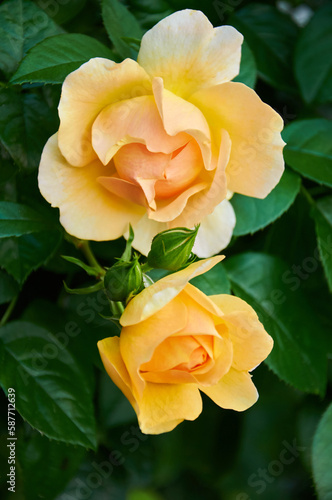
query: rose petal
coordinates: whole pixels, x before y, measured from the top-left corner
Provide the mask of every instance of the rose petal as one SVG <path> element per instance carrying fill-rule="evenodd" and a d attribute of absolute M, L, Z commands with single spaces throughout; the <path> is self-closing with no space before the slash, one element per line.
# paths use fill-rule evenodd
<path fill-rule="evenodd" d="M 97 156 L 92 147 L 91 140 L 91 127 L 99 112 L 109 104 L 143 95 L 151 94 L 151 82 L 149 76 L 135 61 L 128 59 L 119 64 L 103 58 L 95 58 L 90 60 L 75 71 L 69 74 L 64 81 L 59 106 L 60 125 L 59 130 L 59 146 L 62 153 L 71 165 L 84 166 L 95 160 Z"/>
<path fill-rule="evenodd" d="M 253 405 L 258 400 L 258 392 L 251 379 L 251 376 L 247 372 L 234 370 L 232 367 L 229 372 L 215 385 L 210 387 L 200 386 L 200 390 L 210 397 L 216 404 L 225 409 L 232 409 L 238 411 L 244 411 Z"/>
<path fill-rule="evenodd" d="M 239 72 L 243 36 L 231 26 L 225 26 L 214 28 L 205 15 L 201 11 L 185 10 L 175 13 L 162 20 L 143 36 L 138 57 L 138 61 L 152 77 L 159 76 L 165 80 L 165 87 L 178 95 L 186 97 L 200 88 L 207 87 L 228 81 L 234 78 Z"/>
<path fill-rule="evenodd" d="M 162 153 L 169 154 L 187 143 L 190 138 L 186 133 L 180 133 L 172 137 L 166 133 L 153 96 L 141 96 L 110 104 L 103 109 L 95 120 L 92 127 L 92 144 L 100 159 L 106 165 L 123 145 L 134 143 L 144 144 L 151 153 Z"/>
<path fill-rule="evenodd" d="M 174 136 L 181 132 L 185 132 L 194 138 L 200 147 L 204 164 L 207 170 L 216 168 L 212 162 L 211 143 L 211 139 L 209 126 L 202 112 L 194 105 L 169 91 L 164 88 L 162 78 L 157 77 L 153 79 L 153 91 L 155 99 L 165 130 L 169 135 Z"/>
<path fill-rule="evenodd" d="M 218 253 L 228 245 L 231 239 L 236 222 L 235 213 L 231 204 L 229 201 L 225 199 L 218 205 L 216 207 L 213 212 L 202 219 L 196 238 L 193 249 L 193 251 L 199 258 L 206 258 Z"/>
<path fill-rule="evenodd" d="M 249 371 L 253 369 L 267 358 L 273 347 L 273 340 L 266 332 L 255 311 L 245 302 L 237 297 L 229 295 L 218 295 L 210 296 L 210 298 L 223 312 L 222 322 L 227 325 L 230 338 L 233 344 L 234 354 L 233 367 L 238 370 L 244 370 Z"/>
<path fill-rule="evenodd" d="M 280 179 L 284 169 L 284 164 L 282 151 L 284 144 L 280 134 L 283 127 L 283 120 L 271 107 L 261 101 L 257 94 L 250 88 L 240 83 L 231 82 L 211 88 L 201 90 L 189 98 L 204 114 L 211 126 L 212 136 L 218 141 L 219 129 L 226 129 L 230 136 L 232 144 L 230 160 L 226 170 L 228 187 L 232 191 L 259 198 L 264 198 L 276 185 Z"/>
<path fill-rule="evenodd" d="M 39 188 L 45 199 L 55 207 L 60 208 L 60 222 L 68 233 L 82 239 L 102 241 L 116 239 L 125 233 L 128 229 L 129 222 L 134 223 L 140 219 L 144 213 L 145 209 L 111 194 L 101 186 L 97 179 L 104 176 L 108 173 L 108 169 L 97 160 L 82 168 L 76 168 L 69 165 L 61 154 L 58 147 L 57 134 L 54 134 L 48 141 L 44 148 L 41 159 L 38 177 Z"/>
<path fill-rule="evenodd" d="M 197 387 L 190 384 L 158 384 L 147 382 L 142 398 L 139 402 L 139 413 L 138 418 L 141 431 L 147 434 L 158 434 L 170 431 L 175 428 L 178 424 L 184 420 L 195 420 L 200 414 L 202 410 L 202 401 Z"/>
<path fill-rule="evenodd" d="M 120 348 L 121 354 L 130 376 L 133 383 L 133 392 L 136 398 L 140 396 L 144 388 L 144 383 L 140 374 L 140 367 L 151 359 L 155 350 L 166 338 L 182 329 L 185 325 L 187 321 L 187 311 L 183 303 L 179 298 L 175 298 L 171 303 L 166 305 L 159 311 L 158 315 L 153 315 L 145 320 L 131 326 L 127 326 L 122 329 L 120 339 Z"/>
<path fill-rule="evenodd" d="M 98 342 L 97 344 L 103 364 L 109 376 L 127 398 L 134 408 L 136 412 L 138 408 L 131 389 L 131 384 L 128 372 L 120 354 L 119 337 L 114 337 L 106 338 Z"/>
<path fill-rule="evenodd" d="M 186 285 L 189 280 L 207 271 L 223 259 L 223 256 L 216 256 L 210 259 L 207 259 L 196 262 L 175 274 L 167 276 L 158 281 L 141 292 L 129 302 L 120 320 L 122 326 L 134 325 L 148 318 L 159 311 L 175 297 L 177 296 Z"/>

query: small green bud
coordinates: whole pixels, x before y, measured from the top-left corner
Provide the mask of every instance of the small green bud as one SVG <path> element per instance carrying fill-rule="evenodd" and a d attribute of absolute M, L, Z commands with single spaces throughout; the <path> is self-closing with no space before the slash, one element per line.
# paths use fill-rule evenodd
<path fill-rule="evenodd" d="M 152 242 L 151 249 L 148 255 L 148 265 L 153 268 L 160 268 L 175 271 L 184 266 L 187 262 L 190 256 L 195 240 L 199 226 L 192 230 L 187 228 L 176 228 L 164 231 L 155 236 Z"/>
<path fill-rule="evenodd" d="M 128 262 L 120 261 L 113 265 L 106 273 L 104 279 L 104 285 L 108 298 L 112 301 L 126 301 L 127 298 L 139 292 L 143 287 L 143 274 L 137 257 L 136 256 L 132 262 Z"/>

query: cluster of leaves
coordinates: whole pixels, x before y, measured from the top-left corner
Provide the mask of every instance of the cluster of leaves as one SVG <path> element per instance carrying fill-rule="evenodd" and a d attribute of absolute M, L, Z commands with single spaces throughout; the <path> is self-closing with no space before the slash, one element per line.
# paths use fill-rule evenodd
<path fill-rule="evenodd" d="M 132 500 L 221 498 L 237 500 L 262 497 L 288 500 L 312 498 L 314 480 L 320 500 L 332 496 L 331 461 L 332 411 L 327 407 L 332 381 L 328 360 L 332 353 L 331 331 L 332 249 L 332 154 L 330 110 L 332 91 L 331 36 L 332 4 L 289 2 L 285 13 L 277 9 L 276 2 L 253 3 L 249 1 L 219 0 L 204 5 L 196 0 L 128 0 L 128 5 L 110 0 L 40 0 L 5 0 L 0 6 L 0 304 L 1 308 L 0 347 L 2 407 L 9 387 L 16 390 L 17 422 L 17 499 L 125 498 Z M 208 273 L 192 281 L 207 294 L 234 293 L 252 305 L 276 344 L 265 365 L 255 371 L 255 381 L 261 395 L 260 403 L 243 415 L 222 411 L 205 399 L 205 412 L 195 423 L 183 424 L 168 436 L 146 437 L 139 433 L 132 409 L 102 370 L 95 343 L 100 339 L 117 333 L 114 326 L 100 317 L 107 306 L 102 290 L 90 296 L 68 296 L 63 289 L 63 279 L 71 285 L 84 285 L 85 275 L 60 257 L 65 254 L 81 259 L 80 252 L 68 241 L 58 221 L 58 213 L 47 206 L 37 189 L 37 168 L 44 143 L 58 128 L 57 106 L 64 77 L 92 57 L 104 57 L 119 61 L 126 57 L 136 58 L 142 34 L 164 16 L 186 7 L 203 10 L 214 25 L 233 24 L 245 37 L 240 75 L 235 79 L 255 88 L 261 98 L 280 112 L 286 123 L 284 133 L 286 170 L 279 184 L 264 201 L 236 195 L 231 199 L 237 216 L 233 240 L 225 252 L 227 259 Z M 92 244 L 96 256 L 107 266 L 124 251 L 124 240 Z M 7 493 L 7 447 L 1 446 L 2 476 L 0 487 Z M 280 462 L 283 451 L 293 445 L 295 438 L 302 452 L 293 451 L 294 462 Z M 301 10 L 311 16 L 303 28 L 296 21 Z M 0 421 L 2 435 L 7 435 L 7 418 Z M 275 461 L 284 467 L 277 472 Z M 268 469 L 263 478 L 260 469 Z"/>

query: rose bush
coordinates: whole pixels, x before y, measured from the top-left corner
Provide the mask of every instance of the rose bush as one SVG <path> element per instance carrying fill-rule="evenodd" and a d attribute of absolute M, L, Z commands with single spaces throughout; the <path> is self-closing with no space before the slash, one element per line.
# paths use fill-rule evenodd
<path fill-rule="evenodd" d="M 235 192 L 263 199 L 279 181 L 284 167 L 282 154 L 283 142 L 280 135 L 283 125 L 281 117 L 270 107 L 262 102 L 255 92 L 245 85 L 231 81 L 239 72 L 243 36 L 231 26 L 214 27 L 200 11 L 184 10 L 171 15 L 160 22 L 143 36 L 137 62 L 128 58 L 120 63 L 100 58 L 92 59 L 67 76 L 64 82 L 59 107 L 60 124 L 58 133 L 51 137 L 44 148 L 39 171 L 39 188 L 45 199 L 60 210 L 60 220 L 67 232 L 79 238 L 94 240 L 111 240 L 127 234 L 129 222 L 135 230 L 134 247 L 147 255 L 153 236 L 166 229 L 179 226 L 190 227 L 201 223 L 194 250 L 198 256 L 206 257 L 218 252 L 228 244 L 235 222 L 234 212 L 227 198 L 227 192 Z"/>
<path fill-rule="evenodd" d="M 249 372 L 265 359 L 272 349 L 273 341 L 264 329 L 253 309 L 245 301 L 230 295 L 207 296 L 188 282 L 192 278 L 207 271 L 223 258 L 219 256 L 192 264 L 185 269 L 162 279 L 144 290 L 130 301 L 120 319 L 122 327 L 120 337 L 110 337 L 98 342 L 99 351 L 106 370 L 111 378 L 129 400 L 137 414 L 142 433 L 155 434 L 170 431 L 184 420 L 195 420 L 202 411 L 201 391 L 208 395 L 219 406 L 239 411 L 245 410 L 256 402 L 258 395 Z"/>

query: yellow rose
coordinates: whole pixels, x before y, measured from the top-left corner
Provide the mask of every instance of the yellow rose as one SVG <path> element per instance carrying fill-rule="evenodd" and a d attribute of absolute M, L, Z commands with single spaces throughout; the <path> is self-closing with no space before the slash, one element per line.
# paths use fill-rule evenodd
<path fill-rule="evenodd" d="M 60 125 L 58 133 L 51 137 L 44 148 L 39 169 L 39 189 L 52 206 L 60 208 L 60 220 L 67 232 L 79 238 L 91 240 L 111 240 L 127 234 L 130 222 L 135 232 L 134 247 L 147 255 L 153 236 L 169 227 L 189 227 L 201 222 L 194 250 L 199 257 L 207 257 L 217 253 L 229 243 L 235 223 L 234 211 L 227 199 L 227 192 L 235 192 L 263 199 L 278 182 L 284 169 L 282 150 L 284 144 L 280 135 L 283 125 L 281 117 L 270 107 L 262 102 L 255 92 L 243 84 L 230 81 L 238 74 L 243 36 L 231 26 L 214 27 L 200 11 L 184 10 L 171 15 L 160 22 L 143 36 L 137 62 L 128 58 L 121 63 L 99 58 L 92 59 L 67 76 L 64 82 L 59 107 Z"/>
<path fill-rule="evenodd" d="M 245 301 L 230 295 L 207 296 L 188 282 L 192 278 L 207 271 L 224 257 L 217 256 L 193 264 L 181 271 L 164 278 L 144 290 L 129 302 L 120 320 L 122 327 L 120 337 L 110 337 L 98 342 L 99 351 L 106 370 L 113 381 L 129 400 L 137 414 L 141 432 L 149 434 L 157 434 L 171 430 L 184 420 L 195 420 L 202 411 L 201 391 L 208 395 L 219 407 L 242 411 L 256 403 L 258 395 L 249 372 L 265 359 L 272 349 L 273 341 L 264 329 L 253 309 Z"/>

